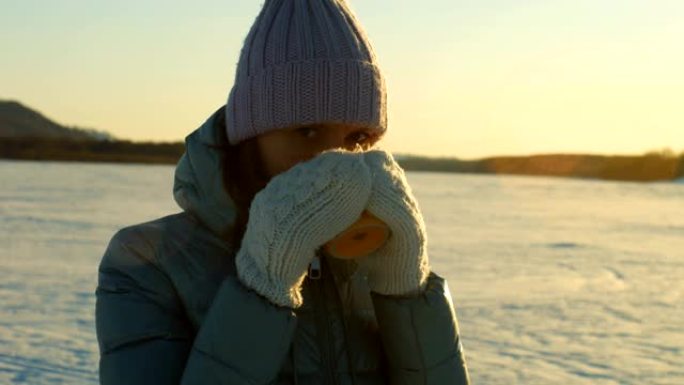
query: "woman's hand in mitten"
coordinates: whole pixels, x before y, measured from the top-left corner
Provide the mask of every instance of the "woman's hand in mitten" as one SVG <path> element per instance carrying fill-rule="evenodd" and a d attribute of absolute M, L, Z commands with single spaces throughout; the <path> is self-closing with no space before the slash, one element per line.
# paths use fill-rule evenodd
<path fill-rule="evenodd" d="M 387 243 L 370 255 L 356 260 L 359 267 L 367 272 L 369 286 L 373 292 L 388 295 L 412 295 L 421 293 L 424 289 L 430 271 L 427 252 L 427 238 L 424 222 L 417 203 L 406 180 L 405 173 L 388 152 L 381 150 L 373 150 L 363 154 L 370 171 L 373 183 L 371 195 L 366 209 L 389 226 L 391 233 Z"/>
<path fill-rule="evenodd" d="M 361 153 L 339 150 L 329 150 L 310 160 L 296 165 L 287 171 L 274 177 L 263 190 L 256 194 L 250 207 L 249 219 L 241 247 L 236 256 L 236 265 L 238 276 L 242 282 L 277 305 L 295 308 L 302 305 L 301 286 L 309 265 L 317 249 L 353 223 L 360 215 L 365 207 L 371 192 L 371 182 L 369 170 Z"/>

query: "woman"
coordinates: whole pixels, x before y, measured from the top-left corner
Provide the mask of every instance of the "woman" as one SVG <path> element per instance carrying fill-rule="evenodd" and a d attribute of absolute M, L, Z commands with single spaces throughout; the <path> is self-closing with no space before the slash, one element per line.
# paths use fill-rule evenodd
<path fill-rule="evenodd" d="M 387 152 L 372 148 L 386 130 L 385 85 L 372 47 L 352 12 L 342 0 L 267 0 L 245 41 L 229 101 L 186 139 L 186 151 L 177 168 L 173 195 L 184 212 L 120 230 L 111 241 L 100 264 L 96 316 L 100 354 L 100 380 L 104 384 L 465 384 L 469 383 L 459 338 L 457 322 L 445 280 L 429 270 L 424 222 L 401 168 Z M 357 260 L 334 259 L 319 252 L 321 246 L 355 222 L 365 210 L 387 223 L 392 235 L 382 249 Z"/>

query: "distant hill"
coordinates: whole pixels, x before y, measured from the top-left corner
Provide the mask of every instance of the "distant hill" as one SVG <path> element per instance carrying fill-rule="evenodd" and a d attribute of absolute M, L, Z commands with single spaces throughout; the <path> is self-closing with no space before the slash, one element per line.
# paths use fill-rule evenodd
<path fill-rule="evenodd" d="M 0 101 L 0 138 L 33 138 L 56 139 L 81 140 L 112 140 L 114 139 L 110 134 L 90 129 L 85 129 L 74 127 L 67 127 L 59 124 L 49 119 L 40 113 L 27 107 L 16 101 Z"/>

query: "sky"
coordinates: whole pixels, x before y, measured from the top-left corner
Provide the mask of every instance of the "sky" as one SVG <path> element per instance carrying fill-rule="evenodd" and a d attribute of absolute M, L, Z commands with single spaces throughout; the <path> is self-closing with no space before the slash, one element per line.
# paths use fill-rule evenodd
<path fill-rule="evenodd" d="M 636 154 L 667 148 L 684 152 L 684 0 L 347 0 L 371 39 L 386 78 L 388 97 L 388 130 L 383 146 L 397 153 L 466 158 L 552 153 Z M 226 101 L 233 81 L 242 43 L 263 2 L 243 0 L 172 1 L 168 0 L 0 0 L 0 99 L 18 100 L 61 124 L 104 130 L 123 140 L 181 141 Z"/>

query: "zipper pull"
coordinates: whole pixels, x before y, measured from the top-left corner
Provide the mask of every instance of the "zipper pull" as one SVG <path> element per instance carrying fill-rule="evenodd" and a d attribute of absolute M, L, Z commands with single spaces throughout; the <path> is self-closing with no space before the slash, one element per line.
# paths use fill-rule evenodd
<path fill-rule="evenodd" d="M 321 275 L 321 265 L 319 256 L 316 254 L 309 265 L 308 272 L 308 277 L 313 280 L 317 280 L 320 279 Z"/>

